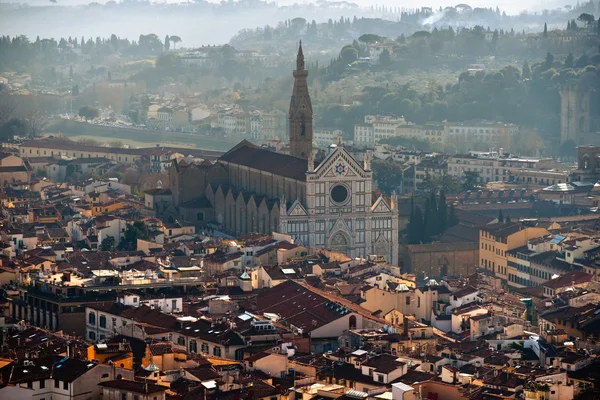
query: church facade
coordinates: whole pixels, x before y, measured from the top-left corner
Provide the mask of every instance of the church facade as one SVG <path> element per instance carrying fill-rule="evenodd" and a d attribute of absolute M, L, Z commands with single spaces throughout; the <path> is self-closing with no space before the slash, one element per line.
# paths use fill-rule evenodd
<path fill-rule="evenodd" d="M 280 232 L 289 234 L 305 246 L 323 248 L 344 253 L 351 257 L 365 257 L 370 254 L 382 255 L 389 263 L 398 264 L 398 220 L 397 199 L 394 194 L 389 201 L 380 196 L 374 200 L 372 193 L 372 175 L 368 155 L 361 166 L 342 146 L 331 145 L 327 156 L 313 168 L 314 163 L 309 159 L 309 168 L 306 173 L 306 196 L 302 199 L 296 199 L 287 207 L 282 206 L 289 203 L 284 199 L 280 208 Z"/>
<path fill-rule="evenodd" d="M 173 194 L 173 206 L 178 218 L 201 225 L 210 223 L 222 230 L 233 235 L 254 232 L 269 233 L 276 231 L 290 235 L 304 246 L 328 249 L 345 253 L 352 257 L 363 257 L 373 254 L 383 257 L 392 264 L 398 264 L 398 213 L 396 196 L 387 199 L 382 196 L 374 197 L 369 155 L 359 162 L 352 157 L 340 143 L 330 146 L 326 155 L 317 163 L 312 146 L 312 108 L 306 80 L 308 73 L 304 66 L 304 56 L 300 44 L 294 76 L 295 80 L 289 108 L 290 136 L 290 155 L 277 153 L 259 147 L 244 140 L 221 157 L 215 164 L 205 162 L 196 166 L 174 161 L 170 171 L 171 190 Z"/>

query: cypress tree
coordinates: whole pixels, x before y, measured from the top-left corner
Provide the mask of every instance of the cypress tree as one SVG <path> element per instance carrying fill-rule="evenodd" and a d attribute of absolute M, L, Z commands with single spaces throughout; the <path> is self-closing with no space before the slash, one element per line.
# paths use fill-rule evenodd
<path fill-rule="evenodd" d="M 429 225 L 430 225 L 431 213 L 431 209 L 430 202 L 429 198 L 427 198 L 425 203 L 425 207 L 423 215 L 423 223 L 422 236 L 423 242 L 428 242 L 430 239 L 430 233 L 428 229 Z"/>
<path fill-rule="evenodd" d="M 440 233 L 447 229 L 448 211 L 447 207 L 445 194 L 442 189 L 439 196 L 438 215 L 438 219 L 439 231 Z"/>
<path fill-rule="evenodd" d="M 408 228 L 408 243 L 411 244 L 415 244 L 417 243 L 416 232 L 415 230 L 416 226 L 415 216 L 414 201 L 414 196 L 411 196 L 410 213 L 409 223 Z"/>
<path fill-rule="evenodd" d="M 498 223 L 504 223 L 504 219 L 503 214 L 501 208 L 499 211 L 498 219 Z"/>
<path fill-rule="evenodd" d="M 546 38 L 548 37 L 547 23 L 545 23 L 544 26 L 543 37 Z"/>
<path fill-rule="evenodd" d="M 531 77 L 531 70 L 527 61 L 524 61 L 524 63 L 522 69 L 522 77 L 525 79 L 530 79 Z"/>
<path fill-rule="evenodd" d="M 424 235 L 423 228 L 423 214 L 420 207 L 418 205 L 415 209 L 414 217 L 414 221 L 415 237 L 416 243 L 422 243 L 424 240 L 423 233 Z"/>
<path fill-rule="evenodd" d="M 426 205 L 426 209 L 424 219 L 424 241 L 429 243 L 432 239 L 432 237 L 438 233 L 438 212 L 437 208 L 435 204 L 435 195 L 433 196 L 433 202 L 429 199 L 427 200 Z"/>
<path fill-rule="evenodd" d="M 505 220 L 506 223 L 511 223 L 511 220 L 510 215 L 507 215 L 506 219 Z"/>
<path fill-rule="evenodd" d="M 448 217 L 448 222 L 447 220 L 448 227 L 451 227 L 457 225 L 458 223 L 459 222 L 455 212 L 455 208 L 453 204 L 450 207 L 450 209 Z"/>

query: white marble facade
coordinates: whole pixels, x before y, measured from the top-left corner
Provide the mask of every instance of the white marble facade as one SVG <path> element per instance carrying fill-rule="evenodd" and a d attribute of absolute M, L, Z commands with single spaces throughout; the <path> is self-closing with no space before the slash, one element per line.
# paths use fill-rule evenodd
<path fill-rule="evenodd" d="M 384 257 L 388 263 L 398 265 L 398 220 L 397 199 L 395 195 L 387 200 L 381 196 L 373 200 L 372 189 L 372 173 L 368 154 L 361 166 L 341 145 L 331 145 L 327 157 L 312 170 L 310 166 L 315 164 L 313 158 L 309 159 L 309 169 L 306 175 L 306 199 L 290 199 L 282 199 L 281 204 L 287 205 L 280 208 L 280 231 L 289 234 L 303 245 L 310 247 L 323 248 L 344 253 L 351 257 L 363 257 L 374 254 Z"/>

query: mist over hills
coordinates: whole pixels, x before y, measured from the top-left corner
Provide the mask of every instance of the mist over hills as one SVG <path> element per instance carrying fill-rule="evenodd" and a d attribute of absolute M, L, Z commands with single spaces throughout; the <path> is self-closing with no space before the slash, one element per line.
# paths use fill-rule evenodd
<path fill-rule="evenodd" d="M 58 38 L 71 36 L 104 37 L 114 33 L 120 37 L 136 40 L 140 34 L 154 33 L 161 37 L 167 34 L 177 34 L 183 38 L 185 47 L 226 43 L 241 29 L 252 29 L 266 25 L 275 26 L 283 21 L 300 16 L 310 21 L 325 22 L 330 18 L 353 17 L 381 18 L 396 21 L 399 14 L 381 12 L 381 4 L 376 5 L 380 10 L 372 9 L 370 2 L 364 0 L 356 2 L 326 2 L 298 4 L 290 2 L 268 3 L 259 1 L 225 2 L 218 4 L 203 2 L 171 4 L 153 4 L 142 2 L 117 3 L 113 2 L 84 4 L 76 0 L 59 1 L 55 4 L 38 0 L 27 4 L 11 3 L 0 4 L 0 34 L 25 35 L 33 39 L 37 36 Z M 560 6 L 558 2 L 540 2 L 536 0 L 527 2 L 480 0 L 471 7 L 498 8 L 510 14 L 515 14 L 526 7 L 531 10 L 554 9 Z M 424 3 L 412 0 L 401 4 L 390 3 L 387 8 L 396 10 L 423 7 Z M 426 5 L 436 10 L 430 22 L 439 21 L 444 15 L 439 11 L 441 4 L 434 2 Z M 493 21 L 472 20 L 473 24 L 481 24 L 496 25 Z"/>

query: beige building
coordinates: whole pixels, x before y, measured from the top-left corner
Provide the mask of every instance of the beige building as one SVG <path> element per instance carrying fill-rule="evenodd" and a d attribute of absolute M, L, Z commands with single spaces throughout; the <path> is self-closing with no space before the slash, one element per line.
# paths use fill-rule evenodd
<path fill-rule="evenodd" d="M 17 156 L 9 153 L 0 153 L 0 184 L 5 186 L 9 184 L 20 182 L 25 183 L 30 182 L 31 178 L 32 169 L 28 162 Z"/>
<path fill-rule="evenodd" d="M 284 112 L 277 110 L 261 112 L 262 122 L 262 126 L 263 136 L 266 140 L 273 139 L 285 139 L 288 130 L 287 127 L 287 116 Z"/>
<path fill-rule="evenodd" d="M 549 234 L 548 230 L 544 228 L 532 227 L 526 227 L 517 222 L 512 223 L 504 223 L 490 224 L 480 230 L 479 251 L 481 262 L 480 266 L 494 274 L 507 283 L 509 275 L 515 272 L 514 268 L 511 266 L 509 272 L 508 257 L 508 251 L 527 245 L 528 240 L 540 237 Z"/>
<path fill-rule="evenodd" d="M 109 147 L 93 146 L 86 146 L 73 143 L 58 141 L 53 141 L 35 140 L 26 142 L 19 146 L 20 154 L 24 157 L 35 157 L 46 156 L 55 157 L 92 158 L 102 158 L 123 163 L 132 164 L 142 159 L 142 152 L 138 149 L 113 148 Z"/>
<path fill-rule="evenodd" d="M 354 128 L 354 143 L 371 146 L 376 144 L 381 140 L 399 137 L 424 139 L 436 145 L 442 146 L 445 141 L 446 131 L 443 125 L 430 124 L 422 125 L 407 123 L 403 117 L 397 118 L 388 116 L 370 115 L 366 115 L 363 123 L 356 124 Z"/>
<path fill-rule="evenodd" d="M 427 244 L 407 245 L 404 250 L 405 266 L 408 270 L 415 274 L 431 277 L 467 276 L 475 272 L 479 264 L 479 249 L 477 243 L 463 242 L 457 242 L 455 243 L 435 243 Z"/>
<path fill-rule="evenodd" d="M 458 179 L 462 178 L 466 172 L 478 172 L 480 183 L 495 182 L 512 182 L 543 186 L 568 182 L 570 173 L 557 160 L 550 158 L 518 157 L 503 153 L 501 148 L 499 151 L 471 151 L 465 154 L 457 154 L 448 158 L 448 174 Z"/>
<path fill-rule="evenodd" d="M 327 146 L 334 143 L 338 143 L 338 138 L 343 136 L 344 132 L 338 129 L 316 128 L 318 129 L 314 129 L 314 142 L 319 146 Z"/>
<path fill-rule="evenodd" d="M 519 147 L 513 148 L 513 137 L 520 132 L 519 126 L 511 124 L 507 124 L 499 122 L 483 121 L 469 121 L 460 123 L 454 122 L 448 122 L 444 123 L 444 129 L 446 133 L 446 139 L 447 147 L 457 152 L 463 152 L 473 150 L 477 150 L 484 151 L 493 148 L 497 149 L 502 148 L 511 151 L 517 151 Z"/>

